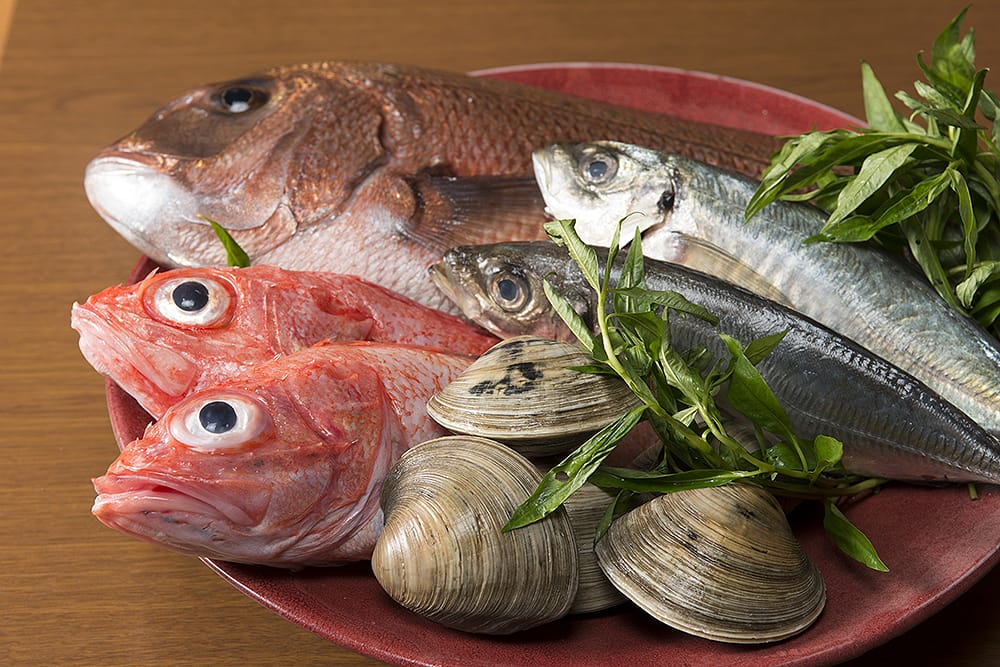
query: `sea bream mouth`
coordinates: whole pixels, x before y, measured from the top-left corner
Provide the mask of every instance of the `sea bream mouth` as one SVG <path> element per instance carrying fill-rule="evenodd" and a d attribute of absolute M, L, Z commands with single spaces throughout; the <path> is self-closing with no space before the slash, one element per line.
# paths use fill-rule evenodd
<path fill-rule="evenodd" d="M 165 221 L 206 223 L 196 217 L 200 200 L 164 171 L 164 167 L 155 156 L 144 158 L 141 154 L 109 152 L 97 157 L 87 165 L 84 180 L 85 191 L 92 207 L 124 238 L 143 253 L 162 263 L 169 262 L 157 248 L 156 236 L 163 234 L 162 227 Z"/>

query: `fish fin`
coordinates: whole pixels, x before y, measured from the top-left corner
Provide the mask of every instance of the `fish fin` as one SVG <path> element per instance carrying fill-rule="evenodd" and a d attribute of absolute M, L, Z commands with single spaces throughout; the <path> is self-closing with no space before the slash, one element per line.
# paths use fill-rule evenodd
<path fill-rule="evenodd" d="M 444 250 L 460 245 L 482 244 L 503 241 L 545 239 L 543 225 L 546 219 L 541 194 L 534 178 L 526 176 L 491 176 L 455 177 L 427 171 L 406 179 L 413 193 L 415 201 L 414 212 L 398 231 L 402 235 L 426 247 Z"/>
<path fill-rule="evenodd" d="M 698 238 L 686 235 L 678 235 L 675 243 L 679 246 L 678 259 L 672 261 L 717 278 L 791 308 L 791 300 L 763 276 L 738 258 L 731 255 L 718 247 Z"/>

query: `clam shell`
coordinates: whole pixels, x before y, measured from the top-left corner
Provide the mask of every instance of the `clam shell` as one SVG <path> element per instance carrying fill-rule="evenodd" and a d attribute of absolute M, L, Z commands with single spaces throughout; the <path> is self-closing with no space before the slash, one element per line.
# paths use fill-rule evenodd
<path fill-rule="evenodd" d="M 719 487 L 678 492 L 660 496 L 617 519 L 596 547 L 597 558 L 607 577 L 633 602 L 664 623 L 688 633 L 713 640 L 736 643 L 760 643 L 780 640 L 798 634 L 816 620 L 825 605 L 825 587 L 820 573 L 801 550 L 778 503 L 770 493 L 752 485 L 730 484 Z"/>
<path fill-rule="evenodd" d="M 452 432 L 479 436 L 501 441 L 529 457 L 565 453 L 640 403 L 631 391 L 618 377 L 581 372 L 570 368 L 594 363 L 592 358 L 576 346 L 537 337 L 524 336 L 504 340 L 486 352 L 464 372 L 428 402 L 427 411 L 434 420 Z"/>
<path fill-rule="evenodd" d="M 427 441 L 406 452 L 392 469 L 381 492 L 385 524 L 374 551 L 371 568 L 388 595 L 405 607 L 449 627 L 472 632 L 504 635 L 551 621 L 566 615 L 578 591 L 578 562 L 574 534 L 567 514 L 561 510 L 530 526 L 508 532 L 501 530 L 515 508 L 528 497 L 541 480 L 541 474 L 523 457 L 500 443 L 476 437 L 454 436 Z"/>

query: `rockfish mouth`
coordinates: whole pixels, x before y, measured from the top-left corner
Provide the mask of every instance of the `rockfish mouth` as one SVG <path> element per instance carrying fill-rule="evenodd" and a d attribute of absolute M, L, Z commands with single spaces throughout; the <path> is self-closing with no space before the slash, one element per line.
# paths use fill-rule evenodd
<path fill-rule="evenodd" d="M 147 411 L 157 415 L 159 406 L 171 403 L 188 392 L 197 379 L 198 370 L 193 361 L 186 356 L 161 345 L 145 344 L 85 303 L 73 305 L 71 313 L 71 327 L 78 332 L 80 352 L 96 371 L 113 379 L 127 379 L 133 395 Z"/>
<path fill-rule="evenodd" d="M 107 474 L 92 481 L 98 494 L 92 508 L 93 515 L 104 524 L 141 539 L 166 546 L 172 550 L 191 555 L 205 556 L 205 545 L 211 545 L 215 526 L 225 523 L 227 535 L 237 531 L 249 531 L 257 523 L 244 509 L 215 493 L 211 493 L 195 484 L 148 474 L 124 475 Z"/>

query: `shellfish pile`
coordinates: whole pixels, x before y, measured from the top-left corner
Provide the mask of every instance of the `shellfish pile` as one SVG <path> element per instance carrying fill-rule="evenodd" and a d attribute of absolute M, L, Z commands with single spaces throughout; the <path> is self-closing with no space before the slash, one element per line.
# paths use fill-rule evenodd
<path fill-rule="evenodd" d="M 536 489 L 549 465 L 542 457 L 568 453 L 592 434 L 636 406 L 633 394 L 616 378 L 572 370 L 591 361 L 573 345 L 524 336 L 499 343 L 428 403 L 428 413 L 456 435 L 425 442 L 406 452 L 392 470 L 381 494 L 385 524 L 371 561 L 374 574 L 389 596 L 410 610 L 452 628 L 479 633 L 508 634 L 546 623 L 568 614 L 595 611 L 629 601 L 666 624 L 687 633 L 721 642 L 758 643 L 782 640 L 803 631 L 817 619 L 825 603 L 825 586 L 819 572 L 799 547 L 781 507 L 769 492 L 750 483 L 738 483 L 655 496 L 618 518 L 595 544 L 596 528 L 614 496 L 596 487 L 586 484 L 559 509 L 536 523 L 509 532 L 503 529 L 514 510 Z"/>

